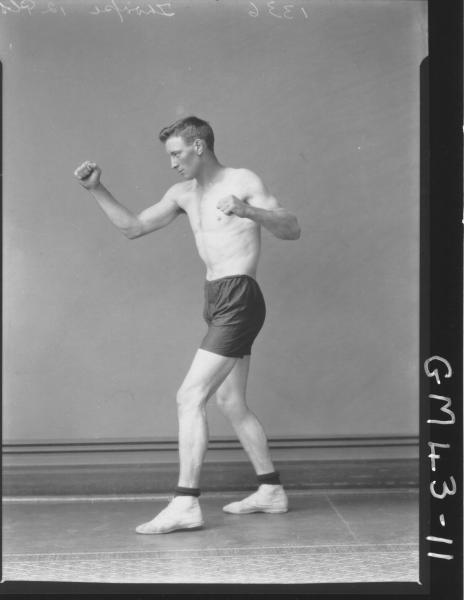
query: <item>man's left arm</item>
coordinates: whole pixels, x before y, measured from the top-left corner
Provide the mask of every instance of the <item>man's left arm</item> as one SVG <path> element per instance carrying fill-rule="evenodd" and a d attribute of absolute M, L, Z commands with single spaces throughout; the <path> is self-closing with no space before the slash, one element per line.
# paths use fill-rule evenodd
<path fill-rule="evenodd" d="M 250 171 L 245 171 L 243 176 L 244 192 L 244 201 L 234 196 L 230 196 L 223 199 L 218 203 L 218 208 L 227 214 L 234 214 L 239 217 L 251 219 L 268 230 L 275 236 L 280 239 L 291 240 L 299 239 L 301 231 L 296 216 L 280 206 L 275 197 L 270 194 L 259 177 Z"/>

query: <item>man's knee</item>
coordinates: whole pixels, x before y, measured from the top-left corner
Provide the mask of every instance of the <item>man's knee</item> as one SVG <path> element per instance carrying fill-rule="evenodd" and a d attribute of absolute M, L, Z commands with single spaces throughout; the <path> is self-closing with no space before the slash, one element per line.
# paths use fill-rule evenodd
<path fill-rule="evenodd" d="M 216 401 L 218 406 L 223 413 L 227 416 L 237 416 L 243 413 L 246 409 L 246 405 L 244 397 L 236 391 L 218 391 L 216 394 Z"/>
<path fill-rule="evenodd" d="M 203 408 L 206 404 L 208 396 L 207 390 L 202 385 L 187 385 L 183 384 L 178 390 L 176 396 L 177 406 L 179 411 L 191 410 L 192 409 Z"/>

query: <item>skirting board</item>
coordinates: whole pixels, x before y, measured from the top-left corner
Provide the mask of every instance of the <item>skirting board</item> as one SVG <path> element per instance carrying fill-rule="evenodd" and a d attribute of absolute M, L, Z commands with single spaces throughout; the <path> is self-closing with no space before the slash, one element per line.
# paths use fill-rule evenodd
<path fill-rule="evenodd" d="M 176 442 L 172 440 L 158 441 L 107 441 L 94 442 L 12 443 L 4 445 L 3 476 L 3 496 L 74 495 L 127 494 L 169 494 L 175 486 L 178 472 Z M 282 481 L 288 489 L 417 487 L 419 478 L 418 453 L 418 441 L 415 437 L 377 438 L 366 436 L 362 438 L 301 439 L 293 438 L 270 439 L 270 448 L 276 467 L 280 471 Z M 254 472 L 244 453 L 235 440 L 212 440 L 202 472 L 201 486 L 203 491 L 249 490 L 255 487 Z"/>
<path fill-rule="evenodd" d="M 170 494 L 175 487 L 178 470 L 177 463 L 153 464 L 142 464 L 94 466 L 40 467 L 5 468 L 3 475 L 3 491 L 5 496 L 32 496 L 126 494 Z M 306 461 L 276 462 L 276 467 L 280 473 L 282 482 L 287 489 L 384 488 L 418 487 L 419 470 L 417 459 L 396 459 L 392 460 L 342 461 Z M 204 494 L 210 491 L 250 490 L 257 486 L 251 465 L 243 462 L 205 463 L 202 473 L 201 487 Z"/>

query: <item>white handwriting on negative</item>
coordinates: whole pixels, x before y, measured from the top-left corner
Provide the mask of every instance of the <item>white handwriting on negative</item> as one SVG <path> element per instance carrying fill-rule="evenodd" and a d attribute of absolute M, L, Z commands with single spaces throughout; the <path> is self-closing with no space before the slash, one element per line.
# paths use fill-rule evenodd
<path fill-rule="evenodd" d="M 445 378 L 450 378 L 453 372 L 450 364 L 447 360 L 439 356 L 435 355 L 427 359 L 424 364 L 424 368 L 425 372 L 428 377 L 435 377 L 437 385 L 441 384 L 438 368 L 436 368 L 431 372 L 429 366 L 432 361 L 441 363 L 446 366 L 447 371 L 444 375 Z"/>
<path fill-rule="evenodd" d="M 450 476 L 451 486 L 452 484 L 452 489 L 449 488 L 446 482 L 442 482 L 442 493 L 438 493 L 435 489 L 436 481 L 432 481 L 430 485 L 430 490 L 433 496 L 438 499 L 442 499 L 446 496 L 456 494 L 457 489 L 456 482 L 453 476 Z"/>
<path fill-rule="evenodd" d="M 139 16 L 156 15 L 168 17 L 176 16 L 172 9 L 171 2 L 165 2 L 167 3 L 153 5 L 151 4 L 132 6 L 125 4 L 118 4 L 115 0 L 111 0 L 111 2 L 102 7 L 95 5 L 89 14 L 96 15 L 107 13 L 115 13 L 121 21 L 121 23 L 124 22 L 124 15 L 135 15 Z"/>
<path fill-rule="evenodd" d="M 451 398 L 434 394 L 430 394 L 428 398 L 439 400 L 445 402 L 445 405 L 440 407 L 440 411 L 444 412 L 449 416 L 448 420 L 443 421 L 445 420 L 428 419 L 426 423 L 430 423 L 444 425 L 451 425 L 455 423 L 455 416 L 454 412 L 450 409 L 451 403 Z"/>
<path fill-rule="evenodd" d="M 308 14 L 304 7 L 297 7 L 293 4 L 282 4 L 273 0 L 266 2 L 265 8 L 259 8 L 255 3 L 250 1 L 248 13 L 250 17 L 256 18 L 263 14 L 267 14 L 273 17 L 280 19 L 292 20 L 303 15 L 304 19 L 309 19 Z"/>
<path fill-rule="evenodd" d="M 444 380 L 452 378 L 453 371 L 449 362 L 441 356 L 435 355 L 426 360 L 424 364 L 424 370 L 428 378 L 434 378 L 436 386 L 447 385 Z M 435 394 L 428 394 L 429 400 L 437 400 L 442 403 L 439 407 L 441 413 L 442 419 L 433 418 L 427 420 L 427 424 L 445 426 L 455 424 L 456 418 L 455 414 L 451 408 L 452 404 L 451 397 Z M 457 491 L 457 485 L 454 477 L 450 475 L 448 481 L 443 480 L 438 484 L 436 480 L 430 481 L 430 492 L 433 498 L 443 501 L 444 499 L 455 495 Z M 452 448 L 450 443 L 442 443 L 429 441 L 428 444 L 430 451 L 429 457 L 432 472 L 436 473 L 438 469 L 438 461 L 443 457 L 435 450 L 440 449 L 448 450 Z M 439 537 L 431 535 L 427 537 L 427 541 L 436 544 L 453 544 L 453 540 L 450 538 Z M 434 552 L 428 552 L 428 557 L 445 560 L 451 560 L 455 557 L 451 554 L 447 554 Z M 443 529 L 446 525 L 445 513 L 441 512 L 438 517 L 439 523 Z"/>
<path fill-rule="evenodd" d="M 135 5 L 128 3 L 119 2 L 116 0 L 111 0 L 108 2 L 100 4 L 95 3 L 88 13 L 91 15 L 97 15 L 113 13 L 118 16 L 120 21 L 124 23 L 124 17 L 130 15 L 143 16 L 154 15 L 168 17 L 176 16 L 169 0 L 163 3 L 142 3 Z M 58 14 L 67 15 L 63 6 L 59 6 L 57 2 L 53 1 L 47 2 L 44 8 L 44 3 L 39 4 L 36 0 L 4 0 L 0 2 L 0 10 L 2 15 L 15 14 L 28 14 L 39 13 L 43 15 L 50 14 Z"/>
<path fill-rule="evenodd" d="M 16 2 L 15 0 L 11 0 L 8 2 L 0 2 L 0 8 L 3 15 L 9 14 L 13 14 L 26 13 L 30 15 L 32 14 L 36 7 L 36 2 L 33 0 L 21 0 L 21 2 Z"/>

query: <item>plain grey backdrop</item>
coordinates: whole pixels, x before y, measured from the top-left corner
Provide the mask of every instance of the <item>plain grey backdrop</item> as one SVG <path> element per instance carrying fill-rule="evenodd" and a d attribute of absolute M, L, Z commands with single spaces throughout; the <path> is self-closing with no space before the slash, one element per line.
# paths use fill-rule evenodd
<path fill-rule="evenodd" d="M 160 199 L 165 190 L 177 180 L 156 133 L 177 117 L 195 114 L 212 122 L 219 160 L 228 165 L 257 171 L 282 204 L 297 214 L 303 231 L 299 242 L 281 242 L 265 232 L 258 278 L 267 301 L 268 319 L 254 347 L 248 404 L 257 412 L 270 436 L 413 435 L 418 433 L 419 244 L 419 64 L 427 53 L 426 2 L 419 0 L 296 0 L 291 10 L 282 3 L 251 2 L 171 0 L 162 9 L 173 16 L 96 11 L 94 2 L 40 3 L 18 14 L 6 9 L 0 16 L 0 49 L 4 72 L 4 440 L 19 441 L 174 438 L 177 432 L 175 392 L 205 331 L 201 315 L 204 273 L 185 216 L 157 234 L 129 242 L 106 220 L 92 199 L 73 179 L 73 170 L 86 158 L 101 164 L 104 182 L 119 200 L 137 212 Z M 212 436 L 233 434 L 214 406 L 209 408 Z"/>

